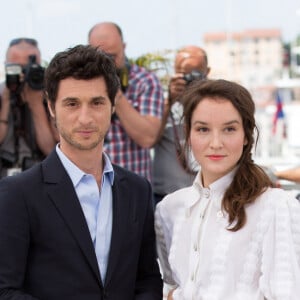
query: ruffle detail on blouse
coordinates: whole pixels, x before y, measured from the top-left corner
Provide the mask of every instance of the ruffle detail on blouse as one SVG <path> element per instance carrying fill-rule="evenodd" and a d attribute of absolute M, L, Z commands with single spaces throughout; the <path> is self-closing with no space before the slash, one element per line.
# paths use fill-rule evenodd
<path fill-rule="evenodd" d="M 291 201 L 290 205 L 291 209 L 290 208 L 291 214 L 291 220 L 292 236 L 295 247 L 296 257 L 297 255 L 298 260 L 298 264 L 300 267 L 300 203 L 295 201 Z"/>
<path fill-rule="evenodd" d="M 237 284 L 237 299 L 243 300 L 248 298 L 251 293 L 251 289 L 253 289 L 253 285 L 256 278 L 260 276 L 257 274 L 257 270 L 259 270 L 259 264 L 261 264 L 262 250 L 262 246 L 264 237 L 270 223 L 271 218 L 273 213 L 267 202 L 263 206 L 261 215 L 260 216 L 255 229 L 252 234 L 251 239 L 249 246 L 248 252 L 246 255 L 242 273 Z"/>
<path fill-rule="evenodd" d="M 298 202 L 291 198 L 287 198 L 287 193 L 277 191 L 273 198 L 268 200 L 272 201 L 272 205 L 269 205 L 268 209 L 273 211 L 274 217 L 273 215 L 272 225 L 267 234 L 271 236 L 274 240 L 273 244 L 269 244 L 265 245 L 265 253 L 263 254 L 262 265 L 262 276 L 260 282 L 261 288 L 265 293 L 266 299 L 278 299 L 283 300 L 300 299 L 300 289 L 296 287 L 300 285 L 297 279 L 299 280 L 299 253 L 300 234 L 299 230 L 300 226 L 300 206 Z M 274 258 L 270 262 L 270 254 Z M 270 271 L 270 265 L 272 266 Z"/>
<path fill-rule="evenodd" d="M 169 253 L 169 257 L 168 257 L 170 265 L 174 266 L 173 270 L 174 272 L 174 278 L 176 282 L 180 283 L 180 279 L 179 272 L 182 270 L 178 270 L 178 274 L 176 268 L 177 262 L 175 256 L 176 250 L 176 246 L 181 244 L 182 240 L 182 238 L 179 233 L 179 232 L 186 217 L 186 211 L 184 210 L 179 210 L 177 216 L 173 219 L 177 221 L 174 225 L 173 232 L 172 242 Z"/>
<path fill-rule="evenodd" d="M 168 250 L 170 246 L 166 244 L 167 242 L 167 238 L 168 234 L 165 234 L 164 229 L 163 231 L 162 217 L 158 214 L 160 213 L 159 209 L 156 209 L 155 214 L 155 228 L 157 244 L 158 245 L 157 250 L 160 259 L 160 263 L 163 271 L 163 278 L 166 283 L 173 285 L 175 283 L 174 282 L 171 269 L 168 260 L 169 250 Z M 170 245 L 170 240 L 169 243 Z"/>
<path fill-rule="evenodd" d="M 233 235 L 233 233 L 227 230 L 220 228 L 220 229 L 217 241 L 218 241 L 213 251 L 212 262 L 210 272 L 210 284 L 207 289 L 202 291 L 203 299 L 208 300 L 217 300 L 221 299 L 222 291 L 226 280 L 227 272 L 226 274 L 227 255 L 229 248 L 230 243 Z"/>

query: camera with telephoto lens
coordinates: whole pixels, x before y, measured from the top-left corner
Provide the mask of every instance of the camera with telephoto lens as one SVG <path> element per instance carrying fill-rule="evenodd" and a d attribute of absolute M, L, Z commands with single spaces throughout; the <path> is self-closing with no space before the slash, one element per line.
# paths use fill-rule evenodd
<path fill-rule="evenodd" d="M 206 78 L 205 74 L 197 70 L 192 70 L 191 72 L 183 75 L 183 78 L 188 84 L 195 80 L 202 80 Z"/>
<path fill-rule="evenodd" d="M 45 69 L 39 65 L 36 61 L 36 55 L 30 55 L 28 64 L 22 68 L 19 64 L 13 64 L 9 63 L 5 65 L 6 71 L 6 85 L 8 89 L 12 92 L 19 92 L 22 85 L 22 82 L 20 77 L 23 72 L 24 78 L 24 82 L 28 83 L 29 87 L 35 90 L 43 90 L 44 75 Z"/>

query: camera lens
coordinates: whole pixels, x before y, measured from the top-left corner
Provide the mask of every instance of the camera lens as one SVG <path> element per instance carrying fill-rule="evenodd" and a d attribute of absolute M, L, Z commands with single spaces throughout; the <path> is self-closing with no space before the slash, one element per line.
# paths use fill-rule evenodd
<path fill-rule="evenodd" d="M 193 81 L 197 79 L 201 80 L 205 79 L 205 75 L 201 72 L 197 70 L 193 70 L 189 73 L 185 74 L 184 75 L 183 77 L 184 79 L 187 83 L 191 83 Z"/>
<path fill-rule="evenodd" d="M 41 67 L 37 65 L 32 65 L 34 66 L 31 66 L 27 74 L 26 73 L 25 79 L 30 87 L 35 90 L 39 90 L 43 89 L 44 73 L 44 69 Z"/>
<path fill-rule="evenodd" d="M 24 67 L 23 71 L 25 80 L 32 89 L 37 90 L 42 90 L 43 88 L 44 74 L 45 69 L 38 64 L 36 62 L 36 56 L 34 55 L 30 55 L 28 64 Z"/>

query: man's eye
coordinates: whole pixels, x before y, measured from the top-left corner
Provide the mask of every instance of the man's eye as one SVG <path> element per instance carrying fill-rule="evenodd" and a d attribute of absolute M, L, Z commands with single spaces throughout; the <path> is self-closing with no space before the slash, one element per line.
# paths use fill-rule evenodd
<path fill-rule="evenodd" d="M 99 106 L 105 104 L 105 101 L 102 99 L 97 100 L 99 99 L 95 99 L 92 103 L 93 106 Z"/>
<path fill-rule="evenodd" d="M 72 107 L 76 106 L 78 104 L 75 102 L 69 102 L 65 105 Z"/>

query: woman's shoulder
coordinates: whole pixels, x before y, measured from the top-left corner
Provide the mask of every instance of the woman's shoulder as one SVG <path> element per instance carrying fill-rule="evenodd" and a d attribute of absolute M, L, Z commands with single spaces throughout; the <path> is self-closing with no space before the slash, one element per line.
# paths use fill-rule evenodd
<path fill-rule="evenodd" d="M 189 186 L 175 191 L 174 192 L 167 195 L 156 205 L 156 215 L 159 215 L 164 218 L 175 218 L 180 212 L 185 210 L 187 203 L 192 200 L 196 196 L 195 193 L 193 186 Z"/>
<path fill-rule="evenodd" d="M 288 190 L 284 190 L 280 188 L 269 188 L 259 197 L 263 200 L 270 202 L 270 204 L 275 205 L 295 205 L 300 207 L 300 202 L 296 199 L 295 194 L 293 191 Z"/>
<path fill-rule="evenodd" d="M 185 205 L 186 201 L 189 201 L 190 198 L 193 197 L 194 193 L 195 193 L 193 185 L 188 187 L 182 188 L 175 191 L 165 196 L 157 205 L 165 208 L 178 207 L 186 206 Z"/>
<path fill-rule="evenodd" d="M 298 216 L 300 223 L 300 203 L 298 199 L 296 199 L 295 194 L 291 191 L 285 190 L 278 188 L 268 188 L 259 198 L 260 201 L 264 206 L 266 208 L 271 212 L 273 211 L 275 215 Z"/>

